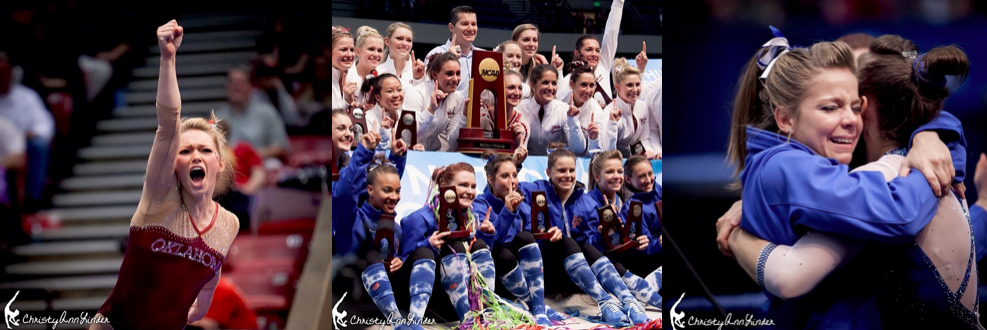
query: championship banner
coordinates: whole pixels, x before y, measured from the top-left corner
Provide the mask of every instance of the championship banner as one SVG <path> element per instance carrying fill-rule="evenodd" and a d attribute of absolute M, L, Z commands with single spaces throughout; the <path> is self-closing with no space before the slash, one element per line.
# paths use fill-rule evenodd
<path fill-rule="evenodd" d="M 476 170 L 477 195 L 482 194 L 486 187 L 486 176 L 483 166 L 487 163 L 479 158 L 467 156 L 459 153 L 429 152 L 421 152 L 409 151 L 405 171 L 401 181 L 401 186 L 402 199 L 397 208 L 397 215 L 396 219 L 400 219 L 422 207 L 426 201 L 428 189 L 432 172 L 436 167 L 462 162 L 470 163 Z M 531 156 L 526 159 L 518 176 L 519 182 L 531 182 L 546 179 L 547 156 Z M 577 180 L 588 185 L 589 158 L 577 158 L 576 171 Z M 661 179 L 662 161 L 652 161 L 653 166 L 658 184 L 661 185 Z"/>

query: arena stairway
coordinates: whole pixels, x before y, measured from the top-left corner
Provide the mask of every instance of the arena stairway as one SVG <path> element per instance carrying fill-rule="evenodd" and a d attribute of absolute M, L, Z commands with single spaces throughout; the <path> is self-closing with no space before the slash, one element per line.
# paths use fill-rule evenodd
<path fill-rule="evenodd" d="M 82 311 L 93 315 L 110 293 L 116 281 L 129 231 L 129 222 L 140 198 L 144 174 L 156 127 L 155 99 L 159 61 L 158 50 L 155 43 L 143 67 L 133 69 L 131 82 L 120 93 L 112 118 L 97 123 L 98 132 L 89 146 L 78 151 L 81 162 L 73 167 L 73 175 L 57 184 L 66 192 L 53 196 L 54 208 L 41 216 L 51 221 L 40 221 L 31 231 L 32 243 L 14 248 L 14 261 L 6 266 L 0 282 L 0 300 L 7 301 L 20 291 L 11 308 L 19 309 L 21 314 L 42 315 L 46 310 L 56 316 L 67 310 L 69 317 L 78 317 Z M 225 70 L 257 57 L 255 39 L 264 31 L 260 15 L 224 14 L 189 14 L 176 19 L 187 31 L 179 52 L 177 72 L 183 100 L 183 116 L 207 116 L 210 110 L 221 106 L 225 97 Z M 60 324 L 57 329 L 81 329 L 86 327 L 76 324 Z M 17 329 L 50 329 L 51 326 L 23 325 Z"/>

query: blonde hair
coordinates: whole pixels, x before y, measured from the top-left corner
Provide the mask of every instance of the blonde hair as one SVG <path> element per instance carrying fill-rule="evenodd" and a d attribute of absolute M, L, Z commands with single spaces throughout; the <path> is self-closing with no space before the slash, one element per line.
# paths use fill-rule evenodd
<path fill-rule="evenodd" d="M 507 40 L 498 45 L 494 50 L 496 52 L 505 52 L 505 49 L 507 45 L 514 45 L 519 47 L 520 49 L 520 46 L 516 41 L 512 40 Z"/>
<path fill-rule="evenodd" d="M 597 182 L 594 175 L 598 175 L 602 169 L 603 165 L 606 161 L 613 160 L 623 161 L 623 157 L 619 150 L 609 150 L 603 152 L 599 154 L 593 158 L 590 164 L 589 185 L 587 188 L 588 191 L 591 191 L 596 188 Z"/>
<path fill-rule="evenodd" d="M 362 26 L 357 29 L 356 36 L 355 47 L 359 48 L 363 46 L 368 38 L 379 38 L 383 40 L 383 38 L 376 29 L 369 26 Z"/>
<path fill-rule="evenodd" d="M 343 27 L 339 26 L 333 26 L 331 29 L 331 44 L 333 48 L 334 48 L 338 40 L 345 38 L 353 38 L 353 35 Z"/>
<path fill-rule="evenodd" d="M 368 26 L 362 26 L 357 29 L 356 35 L 355 46 L 358 49 L 362 47 L 366 43 L 367 39 L 372 38 L 380 38 L 383 42 L 383 38 L 376 29 Z M 360 59 L 359 54 L 356 59 L 356 63 L 359 63 L 361 59 Z"/>
<path fill-rule="evenodd" d="M 619 85 L 626 78 L 631 75 L 636 75 L 640 76 L 641 72 L 637 68 L 630 66 L 626 58 L 618 58 L 614 60 L 612 77 L 615 85 Z"/>
<path fill-rule="evenodd" d="M 385 34 L 388 39 L 393 38 L 393 34 L 400 28 L 406 29 L 411 32 L 413 37 L 414 33 L 412 29 L 408 24 L 401 22 L 396 22 L 389 25 L 387 29 Z M 385 42 L 384 49 L 384 57 L 385 59 L 389 57 L 389 47 Z"/>
<path fill-rule="evenodd" d="M 198 130 L 204 132 L 212 137 L 216 146 L 216 151 L 220 156 L 220 161 L 224 164 L 225 168 L 223 172 L 217 177 L 216 190 L 214 190 L 213 197 L 223 194 L 232 185 L 234 178 L 233 160 L 230 153 L 226 151 L 228 148 L 224 130 L 221 126 L 216 124 L 220 120 L 216 117 L 214 112 L 211 112 L 211 119 L 199 118 L 186 118 L 181 121 L 179 133 L 181 134 L 191 130 Z"/>

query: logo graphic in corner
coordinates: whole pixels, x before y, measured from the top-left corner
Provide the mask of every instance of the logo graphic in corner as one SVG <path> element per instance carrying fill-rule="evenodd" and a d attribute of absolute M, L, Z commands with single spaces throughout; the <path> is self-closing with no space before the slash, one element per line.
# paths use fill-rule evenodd
<path fill-rule="evenodd" d="M 679 300 L 672 306 L 670 313 L 672 321 L 672 328 L 673 330 L 685 328 L 684 320 L 685 316 L 684 312 L 676 312 L 676 308 L 684 297 L 686 293 L 683 293 Z"/>
<path fill-rule="evenodd" d="M 20 291 L 17 291 L 12 299 L 9 301 L 4 310 L 4 318 L 8 329 L 12 329 L 11 324 L 15 326 L 19 326 L 19 324 L 16 320 L 16 317 L 20 314 L 19 310 L 15 310 L 11 311 L 11 305 L 16 298 Z"/>
<path fill-rule="evenodd" d="M 342 328 L 346 328 L 347 324 L 344 319 L 345 319 L 348 313 L 344 311 L 340 312 L 338 309 L 341 303 L 345 298 L 348 293 L 347 291 L 340 299 L 336 304 L 333 309 L 332 316 L 333 314 L 333 323 L 337 329 Z"/>

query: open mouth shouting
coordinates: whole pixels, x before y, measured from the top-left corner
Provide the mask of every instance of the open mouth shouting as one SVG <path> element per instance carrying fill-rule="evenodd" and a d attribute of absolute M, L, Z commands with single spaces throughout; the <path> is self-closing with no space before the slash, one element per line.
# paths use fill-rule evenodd
<path fill-rule="evenodd" d="M 205 168 L 199 165 L 195 165 L 189 170 L 190 182 L 195 186 L 201 186 L 206 176 Z"/>

